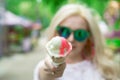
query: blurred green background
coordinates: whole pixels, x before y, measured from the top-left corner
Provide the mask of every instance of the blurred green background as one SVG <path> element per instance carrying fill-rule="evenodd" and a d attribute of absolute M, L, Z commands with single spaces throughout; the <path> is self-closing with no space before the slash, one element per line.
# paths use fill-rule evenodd
<path fill-rule="evenodd" d="M 69 3 L 80 3 L 85 4 L 90 7 L 93 8 L 102 16 L 104 12 L 106 6 L 109 1 L 110 0 L 11 0 L 13 1 L 9 0 L 6 0 L 5 5 L 6 3 L 6 9 L 11 11 L 17 15 L 27 18 L 31 19 L 31 20 L 35 21 L 40 19 L 41 23 L 42 21 L 43 27 L 47 27 L 51 19 L 57 10 L 63 5 Z"/>

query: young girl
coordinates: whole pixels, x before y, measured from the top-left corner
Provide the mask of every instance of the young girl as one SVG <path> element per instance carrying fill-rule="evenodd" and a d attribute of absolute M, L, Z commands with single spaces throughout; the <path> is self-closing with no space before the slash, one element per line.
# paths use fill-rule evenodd
<path fill-rule="evenodd" d="M 34 80 L 116 80 L 120 80 L 120 78 L 118 79 L 118 75 L 115 69 L 117 69 L 117 68 L 111 57 L 107 55 L 109 55 L 109 53 L 105 53 L 105 45 L 104 40 L 102 36 L 96 21 L 95 22 L 94 17 L 91 13 L 90 9 L 87 8 L 87 7 L 77 4 L 70 4 L 63 6 L 56 14 L 51 22 L 50 26 L 49 27 L 48 32 L 50 39 L 53 37 L 57 36 L 61 36 L 66 38 L 72 45 L 72 50 L 65 60 L 65 63 L 62 64 L 57 67 L 56 67 L 50 63 L 48 59 L 46 59 L 42 61 L 40 61 L 35 70 L 34 76 Z"/>

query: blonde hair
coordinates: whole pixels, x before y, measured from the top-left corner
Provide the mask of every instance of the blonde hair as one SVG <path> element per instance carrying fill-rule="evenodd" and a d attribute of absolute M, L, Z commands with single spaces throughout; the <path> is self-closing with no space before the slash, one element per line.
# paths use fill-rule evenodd
<path fill-rule="evenodd" d="M 106 80 L 108 79 L 111 80 L 117 80 L 117 74 L 115 70 L 113 70 L 117 68 L 114 66 L 114 62 L 113 61 L 108 55 L 108 52 L 106 55 L 105 49 L 105 45 L 104 41 L 105 42 L 103 37 L 101 33 L 97 23 L 94 19 L 93 15 L 91 13 L 90 9 L 89 9 L 85 6 L 78 4 L 69 4 L 64 6 L 56 13 L 56 14 L 51 22 L 50 27 L 49 25 L 48 30 L 49 38 L 53 36 L 54 36 L 54 34 L 56 26 L 57 26 L 64 20 L 69 17 L 73 15 L 79 15 L 85 18 L 89 25 L 89 28 L 93 37 L 94 41 L 95 49 L 95 54 L 93 60 L 93 62 L 101 73 L 103 77 L 105 77 Z"/>

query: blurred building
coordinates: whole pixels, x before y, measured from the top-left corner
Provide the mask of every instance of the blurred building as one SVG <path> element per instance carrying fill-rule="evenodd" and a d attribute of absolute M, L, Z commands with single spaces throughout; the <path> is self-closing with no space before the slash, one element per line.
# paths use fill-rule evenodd
<path fill-rule="evenodd" d="M 32 43 L 32 39 L 35 35 L 35 38 L 38 37 L 39 30 L 41 29 L 41 25 L 38 23 L 32 22 L 32 21 L 21 17 L 16 15 L 9 11 L 1 10 L 0 11 L 0 56 L 5 55 L 10 55 L 14 53 L 15 52 L 27 52 L 31 50 L 33 44 Z M 2 8 L 0 8 L 0 9 L 4 9 Z"/>
<path fill-rule="evenodd" d="M 28 20 L 16 15 L 9 11 L 6 11 L 5 14 L 5 22 L 4 20 L 5 25 L 7 28 L 7 35 L 8 33 L 7 38 L 7 43 L 9 51 L 10 52 L 12 53 L 17 52 L 22 52 L 26 50 L 29 51 L 31 46 L 30 35 L 32 34 L 30 33 L 32 30 L 32 26 L 33 22 L 29 20 Z"/>
<path fill-rule="evenodd" d="M 4 15 L 5 10 L 4 5 L 4 0 L 0 0 L 0 57 L 3 56 L 3 52 L 5 54 L 7 54 L 8 51 L 7 50 L 6 39 L 6 35 L 5 37 L 6 33 L 6 27 L 4 25 L 4 17 L 5 13 Z"/>

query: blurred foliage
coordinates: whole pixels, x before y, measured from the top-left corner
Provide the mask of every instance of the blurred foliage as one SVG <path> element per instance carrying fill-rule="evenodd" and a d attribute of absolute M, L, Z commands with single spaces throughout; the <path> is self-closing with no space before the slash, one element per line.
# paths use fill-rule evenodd
<path fill-rule="evenodd" d="M 16 14 L 17 15 L 21 16 L 22 17 L 30 19 L 34 21 L 41 21 L 43 25 L 43 27 L 47 27 L 50 21 L 50 20 L 57 9 L 62 5 L 68 2 L 64 0 L 58 1 L 60 0 L 49 1 L 51 0 L 43 0 L 45 1 L 39 0 L 11 0 L 13 1 L 9 0 L 6 0 L 6 9 Z"/>
<path fill-rule="evenodd" d="M 120 38 L 117 38 L 109 39 L 109 37 L 106 41 L 107 44 L 109 48 L 110 48 L 114 50 L 120 49 Z"/>
<path fill-rule="evenodd" d="M 84 3 L 90 7 L 95 9 L 97 11 L 102 15 L 104 11 L 106 5 L 109 0 L 51 0 L 53 1 L 49 0 L 6 0 L 6 9 L 9 10 L 18 15 L 32 20 L 35 21 L 41 21 L 43 25 L 43 27 L 47 27 L 51 19 L 57 10 L 63 5 L 69 3 L 82 3 L 80 2 Z"/>
<path fill-rule="evenodd" d="M 119 30 L 120 32 L 120 18 L 118 19 L 117 19 L 114 25 L 113 24 L 114 30 L 118 31 Z"/>
<path fill-rule="evenodd" d="M 104 12 L 104 10 L 109 0 L 78 0 L 84 2 L 90 7 L 93 8 L 102 16 Z"/>

